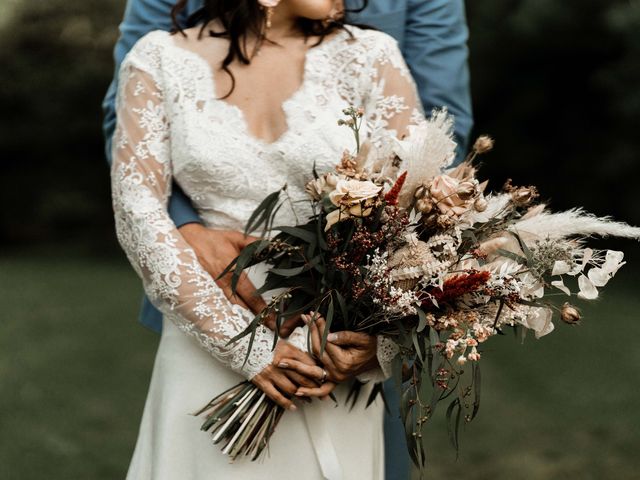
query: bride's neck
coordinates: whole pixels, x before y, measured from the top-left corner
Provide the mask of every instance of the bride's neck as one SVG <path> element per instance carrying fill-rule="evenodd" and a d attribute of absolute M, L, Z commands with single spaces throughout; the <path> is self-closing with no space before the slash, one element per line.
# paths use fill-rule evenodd
<path fill-rule="evenodd" d="M 300 37 L 302 34 L 298 27 L 298 17 L 292 14 L 286 6 L 282 4 L 275 8 L 271 20 L 271 26 L 266 33 L 268 38 L 273 41 L 278 42 L 279 40 L 294 37 Z"/>

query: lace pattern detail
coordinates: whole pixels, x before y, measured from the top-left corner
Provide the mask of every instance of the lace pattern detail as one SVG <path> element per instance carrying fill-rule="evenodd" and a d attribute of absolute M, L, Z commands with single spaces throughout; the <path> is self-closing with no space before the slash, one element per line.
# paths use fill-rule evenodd
<path fill-rule="evenodd" d="M 364 373 L 356 377 L 362 382 L 382 382 L 388 379 L 392 376 L 392 362 L 399 353 L 399 347 L 393 340 L 388 337 L 382 335 L 378 335 L 377 340 L 377 358 L 380 367 Z"/>
<path fill-rule="evenodd" d="M 314 164 L 319 171 L 333 169 L 344 149 L 354 146 L 349 130 L 336 125 L 343 109 L 350 104 L 365 107 L 364 135 L 375 141 L 385 135 L 404 135 L 410 126 L 424 120 L 415 87 L 395 40 L 383 33 L 352 28 L 351 33 L 341 32 L 308 52 L 302 87 L 282 105 L 289 128 L 276 142 L 270 144 L 251 136 L 240 109 L 218 99 L 213 79 L 215 68 L 196 52 L 176 43 L 170 34 L 159 31 L 148 34 L 137 43 L 122 63 L 117 100 L 117 118 L 112 171 L 112 193 L 118 239 L 143 283 L 152 302 L 184 332 L 194 337 L 206 351 L 238 373 L 250 379 L 272 361 L 273 333 L 263 327 L 258 330 L 253 347 L 247 359 L 248 337 L 230 345 L 229 340 L 245 329 L 253 317 L 250 312 L 229 302 L 211 277 L 199 264 L 194 252 L 183 239 L 168 215 L 167 206 L 172 180 L 176 181 L 190 198 L 207 226 L 220 229 L 242 230 L 252 212 L 265 196 L 286 184 L 296 209 L 281 209 L 275 223 L 292 224 L 307 217 L 310 211 L 304 190 Z M 380 366 L 389 362 L 390 349 L 385 340 L 379 340 Z M 292 343 L 306 351 L 302 331 L 294 334 Z"/>

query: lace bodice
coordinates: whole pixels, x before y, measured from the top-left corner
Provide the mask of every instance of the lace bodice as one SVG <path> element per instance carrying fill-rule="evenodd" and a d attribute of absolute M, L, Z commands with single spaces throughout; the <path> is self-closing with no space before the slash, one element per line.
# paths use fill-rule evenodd
<path fill-rule="evenodd" d="M 146 35 L 133 48 L 121 66 L 117 103 L 117 125 L 113 148 L 112 191 L 118 239 L 134 267 L 143 280 L 145 290 L 152 302 L 184 331 L 194 336 L 206 350 L 235 371 L 251 379 L 272 360 L 273 333 L 265 328 L 259 328 L 249 359 L 245 362 L 249 338 L 229 345 L 229 340 L 245 328 L 254 316 L 242 307 L 230 303 L 208 273 L 203 269 L 169 217 L 167 207 L 172 181 L 176 182 L 191 199 L 206 225 L 214 228 L 242 230 L 251 213 L 265 196 L 286 184 L 300 220 L 305 220 L 309 212 L 305 202 L 304 186 L 310 178 L 313 166 L 320 172 L 333 169 L 345 148 L 353 148 L 353 139 L 348 129 L 336 125 L 343 109 L 350 105 L 365 108 L 364 134 L 374 141 L 387 133 L 400 134 L 422 118 L 414 84 L 395 41 L 384 33 L 351 28 L 352 36 L 344 30 L 308 51 L 301 88 L 282 105 L 289 129 L 274 143 L 267 143 L 251 135 L 241 110 L 218 98 L 210 64 L 196 52 L 179 45 L 169 33 L 158 31 Z M 290 210 L 282 208 L 277 223 L 294 225 L 297 216 Z"/>

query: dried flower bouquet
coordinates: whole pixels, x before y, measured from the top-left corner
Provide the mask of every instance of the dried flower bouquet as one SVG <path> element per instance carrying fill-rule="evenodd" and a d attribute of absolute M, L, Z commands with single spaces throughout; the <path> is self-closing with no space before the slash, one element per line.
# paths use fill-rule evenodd
<path fill-rule="evenodd" d="M 357 145 L 354 155 L 346 151 L 334 172 L 314 173 L 306 189 L 315 213 L 304 225 L 274 226 L 275 213 L 286 203 L 276 191 L 257 208 L 246 227 L 246 232 L 262 231 L 262 239 L 248 246 L 224 272 L 232 272 L 234 286 L 243 270 L 264 261 L 270 268 L 259 293 L 281 290 L 239 338 L 252 335 L 268 315 L 276 315 L 278 326 L 289 317 L 311 311 L 319 312 L 326 320 L 323 344 L 330 330 L 360 330 L 392 340 L 397 354 L 389 367 L 401 391 L 401 415 L 404 421 L 410 455 L 418 467 L 425 468 L 424 429 L 441 402 L 445 402 L 452 443 L 457 448 L 460 429 L 477 415 L 480 404 L 480 363 L 483 345 L 491 338 L 511 328 L 523 336 L 530 329 L 538 339 L 554 330 L 554 316 L 569 325 L 579 323 L 581 314 L 571 303 L 556 300 L 558 295 L 593 300 L 623 264 L 623 252 L 594 250 L 585 245 L 591 235 L 640 238 L 640 229 L 605 218 L 597 218 L 578 209 L 551 214 L 544 203 L 539 203 L 536 187 L 515 187 L 509 181 L 500 192 L 487 193 L 487 182 L 480 183 L 474 163 L 476 156 L 492 150 L 493 140 L 485 136 L 478 138 L 467 160 L 455 168 L 449 168 L 456 154 L 451 120 L 446 111 L 435 111 L 429 121 L 412 128 L 404 140 L 389 137 L 377 144 L 360 143 L 361 110 L 348 107 L 339 123 L 353 130 Z M 225 440 L 224 452 L 235 458 L 241 454 L 256 459 L 266 446 L 283 411 L 247 381 L 214 399 L 203 411 L 209 412 L 203 430 L 212 429 L 216 442 Z"/>

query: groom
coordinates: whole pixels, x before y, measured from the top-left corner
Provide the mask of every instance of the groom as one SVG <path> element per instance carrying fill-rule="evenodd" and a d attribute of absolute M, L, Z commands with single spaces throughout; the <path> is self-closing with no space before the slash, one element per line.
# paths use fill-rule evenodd
<path fill-rule="evenodd" d="M 418 86 L 420 97 L 426 112 L 445 105 L 456 118 L 455 133 L 460 147 L 458 153 L 459 160 L 465 153 L 472 123 L 467 56 L 467 30 L 464 9 L 464 0 L 369 0 L 366 10 L 350 17 L 356 22 L 375 27 L 393 36 L 398 41 Z M 169 207 L 169 213 L 185 239 L 193 248 L 202 264 L 210 273 L 221 272 L 227 262 L 220 268 L 221 257 L 232 259 L 236 255 L 222 256 L 219 241 L 201 223 L 188 198 L 175 185 Z M 140 37 L 153 30 L 168 30 L 172 28 L 170 12 L 175 0 L 128 0 L 124 19 L 120 26 L 121 34 L 115 48 L 116 73 L 126 54 Z M 409 479 L 409 461 L 404 442 L 404 429 L 399 419 L 387 415 L 385 422 L 386 478 L 404 480 Z M 111 141 L 115 126 L 115 112 L 116 77 L 110 87 L 103 104 L 105 114 L 103 128 L 105 136 L 107 158 L 111 164 Z M 161 331 L 162 315 L 145 299 L 141 315 L 141 322 L 157 332 Z M 237 301 L 255 312 L 261 310 L 262 300 L 252 295 L 248 279 L 244 288 L 240 289 Z M 196 11 L 201 5 L 200 0 L 189 0 L 186 16 Z M 345 0 L 346 7 L 354 9 L 362 5 L 362 0 Z M 397 411 L 397 399 L 389 395 L 391 412 Z M 229 285 L 220 285 L 230 298 Z M 287 325 L 287 331 L 293 330 L 293 325 Z"/>

